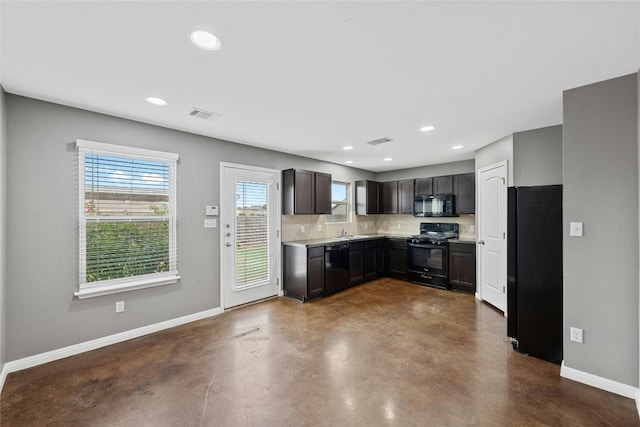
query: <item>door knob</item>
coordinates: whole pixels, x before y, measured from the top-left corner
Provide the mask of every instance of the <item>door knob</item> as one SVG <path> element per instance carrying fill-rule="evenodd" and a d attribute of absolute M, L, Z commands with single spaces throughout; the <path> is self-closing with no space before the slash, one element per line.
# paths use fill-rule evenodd
<path fill-rule="evenodd" d="M 478 241 L 478 244 L 484 245 L 486 243 L 482 240 Z"/>
<path fill-rule="evenodd" d="M 230 247 L 233 245 L 231 243 L 227 242 L 226 245 L 226 247 Z"/>

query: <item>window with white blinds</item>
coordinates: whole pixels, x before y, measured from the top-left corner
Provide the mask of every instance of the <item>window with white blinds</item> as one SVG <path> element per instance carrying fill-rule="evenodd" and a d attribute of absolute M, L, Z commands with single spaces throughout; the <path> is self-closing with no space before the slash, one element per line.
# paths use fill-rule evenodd
<path fill-rule="evenodd" d="M 177 154 L 78 140 L 77 144 L 79 160 L 79 212 L 80 286 L 76 296 L 83 298 L 153 286 L 175 283 L 179 278 L 177 270 L 176 201 L 176 174 Z"/>
<path fill-rule="evenodd" d="M 236 181 L 235 231 L 236 239 L 235 255 L 236 259 L 235 267 L 236 271 L 234 289 L 240 290 L 262 285 L 270 280 L 270 254 L 269 247 L 270 239 L 268 209 L 268 184 L 243 181 Z"/>
<path fill-rule="evenodd" d="M 325 217 L 325 222 L 350 222 L 350 213 L 351 209 L 350 204 L 350 184 L 346 182 L 332 181 L 331 187 L 332 193 L 331 210 L 331 214 Z"/>

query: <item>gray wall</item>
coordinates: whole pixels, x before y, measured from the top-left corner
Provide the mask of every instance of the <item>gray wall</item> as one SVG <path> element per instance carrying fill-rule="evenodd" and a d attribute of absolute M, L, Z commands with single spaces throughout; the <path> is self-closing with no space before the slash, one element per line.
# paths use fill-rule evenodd
<path fill-rule="evenodd" d="M 529 186 L 562 184 L 562 125 L 554 126 L 513 133 L 513 186 Z"/>
<path fill-rule="evenodd" d="M 10 361 L 135 328 L 219 307 L 219 229 L 203 229 L 204 205 L 219 204 L 219 161 L 282 169 L 297 167 L 331 173 L 337 180 L 375 179 L 375 174 L 357 169 L 223 141 L 12 95 L 7 95 L 8 160 L 6 361 Z M 178 267 L 182 280 L 177 284 L 82 300 L 72 297 L 78 283 L 77 200 L 77 154 L 71 145 L 77 138 L 179 153 L 180 157 L 178 169 Z M 114 314 L 114 302 L 125 300 L 126 311 L 121 314 Z"/>
<path fill-rule="evenodd" d="M 6 94 L 0 85 L 0 371 L 6 360 L 6 225 L 7 163 L 7 135 L 6 112 Z"/>
<path fill-rule="evenodd" d="M 508 135 L 476 151 L 475 156 L 475 169 L 478 170 L 507 159 L 508 179 L 508 185 L 512 185 L 513 179 L 513 135 Z"/>
<path fill-rule="evenodd" d="M 563 163 L 564 279 L 564 361 L 566 366 L 632 386 L 637 386 L 639 378 L 639 362 L 638 321 L 639 317 L 638 290 L 639 269 L 638 256 L 638 105 L 637 76 L 634 74 L 564 91 Z M 584 221 L 584 237 L 569 237 L 569 221 Z M 584 345 L 569 341 L 569 326 L 584 328 Z"/>
<path fill-rule="evenodd" d="M 474 163 L 476 162 L 472 159 L 468 160 L 448 163 L 411 168 L 377 173 L 376 180 L 381 182 L 416 178 L 458 174 L 475 172 Z"/>

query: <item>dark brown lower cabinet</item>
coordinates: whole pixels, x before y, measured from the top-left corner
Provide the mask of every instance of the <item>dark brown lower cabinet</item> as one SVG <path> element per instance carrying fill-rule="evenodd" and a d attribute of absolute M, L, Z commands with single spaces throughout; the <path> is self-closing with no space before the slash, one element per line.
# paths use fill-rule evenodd
<path fill-rule="evenodd" d="M 368 240 L 363 242 L 363 276 L 364 281 L 369 281 L 374 279 L 377 277 L 376 262 L 376 240 Z"/>
<path fill-rule="evenodd" d="M 363 242 L 351 242 L 349 252 L 349 263 L 350 279 L 349 284 L 353 285 L 361 283 L 364 281 L 364 271 L 363 248 Z"/>
<path fill-rule="evenodd" d="M 386 253 L 388 262 L 386 268 L 386 272 L 389 277 L 406 280 L 407 276 L 407 238 L 388 238 L 387 241 Z"/>
<path fill-rule="evenodd" d="M 385 275 L 386 267 L 386 245 L 387 243 L 386 238 L 376 240 L 375 255 L 375 269 L 377 277 L 382 277 Z"/>
<path fill-rule="evenodd" d="M 283 280 L 284 294 L 287 296 L 303 302 L 322 295 L 324 291 L 324 246 L 316 247 L 311 247 L 283 245 L 283 265 L 284 275 Z"/>
<path fill-rule="evenodd" d="M 475 294 L 476 288 L 476 247 L 474 242 L 465 243 L 457 242 L 449 242 L 449 283 L 452 290 Z"/>

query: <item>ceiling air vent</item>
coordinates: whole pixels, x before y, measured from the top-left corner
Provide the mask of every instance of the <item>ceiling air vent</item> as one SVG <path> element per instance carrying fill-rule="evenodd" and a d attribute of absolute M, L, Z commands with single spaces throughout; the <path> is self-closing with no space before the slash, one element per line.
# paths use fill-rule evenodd
<path fill-rule="evenodd" d="M 223 115 L 203 110 L 199 108 L 194 107 L 189 113 L 190 116 L 199 118 L 212 121 L 216 120 L 222 117 L 222 116 Z"/>
<path fill-rule="evenodd" d="M 377 145 L 392 141 L 392 139 L 387 137 L 382 137 L 384 138 L 379 138 L 374 140 L 368 141 L 367 142 L 368 144 L 373 145 Z"/>

